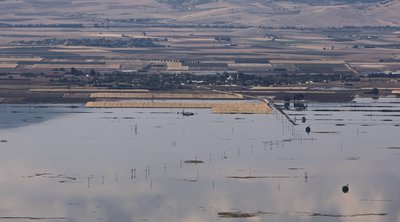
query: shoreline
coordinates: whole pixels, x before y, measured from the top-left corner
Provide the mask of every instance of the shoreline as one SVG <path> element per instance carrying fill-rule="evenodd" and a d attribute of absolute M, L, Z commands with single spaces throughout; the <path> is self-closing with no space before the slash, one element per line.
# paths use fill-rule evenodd
<path fill-rule="evenodd" d="M 130 94 L 124 93 L 105 93 L 104 95 L 93 93 L 86 93 L 74 92 L 70 93 L 52 92 L 38 92 L 26 90 L 8 90 L 0 89 L 0 104 L 39 104 L 43 103 L 54 104 L 62 104 L 83 103 L 105 101 L 132 100 L 142 101 L 149 100 L 180 100 L 185 101 L 192 100 L 196 100 L 200 101 L 205 100 L 233 100 L 238 101 L 258 98 L 259 100 L 268 99 L 271 103 L 282 102 L 289 97 L 293 103 L 292 98 L 297 94 L 302 94 L 305 98 L 301 100 L 306 103 L 311 102 L 321 102 L 325 103 L 340 102 L 350 102 L 355 98 L 374 98 L 392 96 L 397 97 L 400 95 L 389 92 L 384 92 L 377 95 L 369 94 L 365 94 L 365 90 L 351 91 L 333 91 L 328 93 L 322 92 L 302 91 L 304 92 L 276 91 L 240 91 L 242 98 L 231 96 L 224 97 L 220 96 L 213 97 L 209 90 L 200 93 L 196 93 L 197 96 L 189 96 L 192 94 L 192 90 L 178 91 L 167 91 L 167 96 L 163 96 L 163 92 L 152 92 L 147 95 L 140 93 L 136 95 L 134 93 Z"/>

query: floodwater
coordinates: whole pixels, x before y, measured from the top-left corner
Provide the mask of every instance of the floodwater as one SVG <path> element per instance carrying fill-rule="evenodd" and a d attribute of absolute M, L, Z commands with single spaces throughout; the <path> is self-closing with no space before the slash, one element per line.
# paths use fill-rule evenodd
<path fill-rule="evenodd" d="M 54 221 L 283 221 L 400 221 L 400 160 L 400 99 L 384 98 L 379 100 L 358 99 L 356 103 L 336 104 L 308 104 L 307 111 L 287 111 L 288 116 L 299 125 L 293 126 L 282 114 L 260 115 L 227 115 L 213 114 L 208 109 L 188 109 L 194 116 L 185 117 L 179 114 L 180 109 L 89 109 L 79 105 L 5 105 L 0 107 L 0 220 L 27 221 L 33 220 Z M 349 193 L 343 193 L 341 188 L 347 184 L 349 188 Z M 308 125 L 311 129 L 310 135 L 304 131 Z"/>

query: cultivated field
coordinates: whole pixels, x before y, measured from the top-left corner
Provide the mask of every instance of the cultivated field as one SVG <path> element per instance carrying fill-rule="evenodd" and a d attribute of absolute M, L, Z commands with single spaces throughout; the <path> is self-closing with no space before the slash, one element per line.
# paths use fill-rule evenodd
<path fill-rule="evenodd" d="M 206 73 L 239 72 L 259 74 L 280 74 L 285 72 L 290 74 L 313 73 L 328 73 L 354 74 L 356 70 L 361 73 L 367 73 L 371 71 L 399 71 L 399 62 L 398 35 L 396 30 L 381 30 L 377 29 L 363 30 L 356 29 L 342 30 L 319 29 L 307 30 L 284 28 L 237 28 L 233 27 L 221 28 L 160 27 L 147 24 L 128 23 L 123 26 L 107 27 L 40 28 L 41 32 L 38 35 L 38 28 L 27 27 L 2 29 L 0 36 L 0 71 L 29 72 L 36 72 L 51 73 L 55 70 L 75 68 L 83 70 L 95 69 L 100 72 L 125 71 L 139 71 L 144 69 L 149 73 Z M 91 39 L 96 42 L 100 39 L 118 42 L 139 39 L 152 39 L 157 47 L 130 47 L 123 45 L 119 47 L 103 45 L 96 46 L 84 45 L 74 46 L 59 43 L 61 39 Z"/>
<path fill-rule="evenodd" d="M 148 90 L 140 89 L 110 89 L 98 88 L 86 87 L 82 87 L 66 88 L 62 87 L 57 88 L 49 87 L 47 88 L 33 88 L 28 90 L 31 92 L 42 92 L 47 93 L 45 92 L 54 93 L 62 93 L 81 92 L 87 92 L 91 93 L 95 92 L 99 92 L 100 94 L 105 93 L 105 94 L 110 93 L 139 93 L 148 92 Z"/>

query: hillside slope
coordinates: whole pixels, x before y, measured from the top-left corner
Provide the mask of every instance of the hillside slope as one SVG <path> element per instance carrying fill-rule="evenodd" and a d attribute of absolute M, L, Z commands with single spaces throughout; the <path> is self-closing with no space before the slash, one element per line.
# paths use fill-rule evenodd
<path fill-rule="evenodd" d="M 383 1 L 373 0 L 360 1 L 352 0 L 335 0 L 331 1 L 325 0 L 321 1 L 313 0 L 249 0 L 245 1 L 241 0 L 137 0 L 133 1 L 125 0 L 104 0 L 100 1 L 92 0 L 2 0 L 0 4 L 0 22 L 37 23 L 37 22 L 48 23 L 66 22 L 75 23 L 79 22 L 86 23 L 95 22 L 103 19 L 128 18 L 158 18 L 171 23 L 188 23 L 207 24 L 216 23 L 243 24 L 259 26 L 306 26 L 310 27 L 323 26 L 344 26 L 348 25 L 363 26 L 391 25 L 400 26 L 400 0 L 387 0 Z"/>
<path fill-rule="evenodd" d="M 277 1 L 255 0 L 244 1 L 230 0 L 223 0 L 215 2 L 211 2 L 207 4 L 194 5 L 192 11 L 176 19 L 183 22 L 226 22 L 270 26 L 339 26 L 352 25 L 356 26 L 373 25 L 391 25 L 395 26 L 400 25 L 400 1 L 375 1 L 359 2 L 353 1 L 349 2 L 341 1 L 333 1 L 328 2 L 320 1 L 316 5 L 316 1 L 309 0 L 299 1 Z"/>

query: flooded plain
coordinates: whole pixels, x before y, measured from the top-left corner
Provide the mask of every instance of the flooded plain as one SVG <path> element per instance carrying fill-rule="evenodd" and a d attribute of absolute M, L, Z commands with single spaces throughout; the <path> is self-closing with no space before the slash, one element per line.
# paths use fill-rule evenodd
<path fill-rule="evenodd" d="M 277 112 L 265 115 L 244 115 L 212 114 L 210 109 L 186 109 L 194 116 L 182 116 L 179 109 L 98 109 L 86 108 L 82 105 L 1 105 L 0 110 L 0 220 L 35 221 L 278 221 L 400 221 L 400 175 L 398 171 L 400 167 L 400 100 L 395 98 L 383 98 L 378 100 L 368 99 L 357 99 L 355 103 L 337 104 L 313 103 L 304 111 L 285 111 L 297 125 L 292 125 L 285 116 Z M 305 131 L 306 127 L 310 127 L 310 134 Z M 349 192 L 343 192 L 346 186 Z"/>

